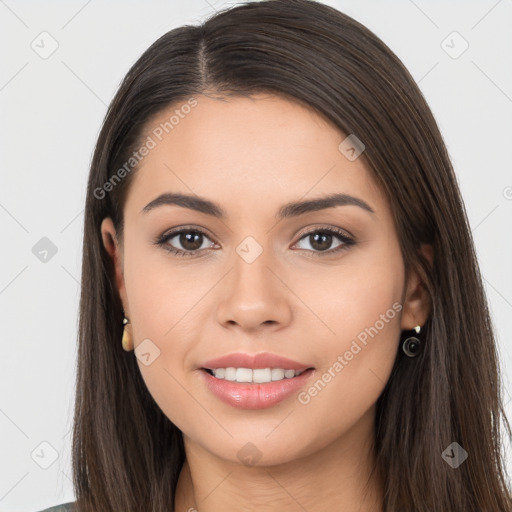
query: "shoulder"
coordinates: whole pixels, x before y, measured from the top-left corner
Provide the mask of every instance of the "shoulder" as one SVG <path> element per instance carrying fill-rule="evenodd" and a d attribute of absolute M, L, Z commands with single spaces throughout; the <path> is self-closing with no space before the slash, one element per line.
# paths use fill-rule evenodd
<path fill-rule="evenodd" d="M 67 503 L 51 507 L 41 511 L 39 512 L 73 512 L 76 510 L 75 507 L 75 502 L 70 502 L 68 503 Z"/>

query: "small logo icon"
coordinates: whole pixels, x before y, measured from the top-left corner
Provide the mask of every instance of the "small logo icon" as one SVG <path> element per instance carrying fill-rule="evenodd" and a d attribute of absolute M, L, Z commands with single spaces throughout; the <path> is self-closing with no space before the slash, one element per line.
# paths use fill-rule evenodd
<path fill-rule="evenodd" d="M 452 442 L 442 453 L 442 457 L 452 468 L 456 468 L 460 466 L 467 458 L 469 454 L 456 442 Z"/>
<path fill-rule="evenodd" d="M 348 160 L 353 161 L 357 159 L 365 149 L 365 145 L 363 143 L 355 134 L 352 134 L 347 137 L 339 144 L 338 149 Z"/>
<path fill-rule="evenodd" d="M 151 365 L 160 355 L 160 350 L 156 344 L 152 340 L 148 339 L 144 339 L 135 349 L 135 354 L 139 361 L 146 366 Z"/>
<path fill-rule="evenodd" d="M 58 49 L 59 45 L 56 39 L 52 35 L 45 31 L 42 31 L 31 43 L 31 48 L 43 59 L 47 59 Z"/>
<path fill-rule="evenodd" d="M 237 453 L 237 457 L 244 465 L 249 466 L 253 466 L 260 460 L 262 456 L 262 452 L 252 443 L 248 441 Z"/>
<path fill-rule="evenodd" d="M 441 48 L 453 59 L 457 59 L 469 48 L 469 44 L 465 38 L 457 31 L 452 31 L 441 43 Z"/>
<path fill-rule="evenodd" d="M 262 246 L 256 241 L 254 237 L 248 236 L 237 246 L 236 251 L 246 262 L 250 264 L 256 260 L 263 251 Z"/>
<path fill-rule="evenodd" d="M 32 253 L 43 263 L 48 263 L 58 251 L 57 247 L 51 240 L 46 237 L 42 237 L 32 248 Z"/>
<path fill-rule="evenodd" d="M 43 441 L 31 452 L 31 458 L 43 469 L 48 469 L 57 459 L 59 455 L 57 451 L 49 442 Z"/>

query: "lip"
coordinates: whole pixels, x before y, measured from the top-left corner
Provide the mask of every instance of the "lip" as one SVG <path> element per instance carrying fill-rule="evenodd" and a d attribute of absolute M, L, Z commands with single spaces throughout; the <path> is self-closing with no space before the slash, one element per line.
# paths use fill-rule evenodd
<path fill-rule="evenodd" d="M 261 368 L 277 368 L 299 370 L 305 370 L 309 368 L 313 368 L 313 365 L 301 363 L 279 355 L 266 352 L 251 354 L 237 352 L 229 354 L 204 362 L 200 367 L 206 369 L 228 368 L 228 367 L 256 369 Z"/>
<path fill-rule="evenodd" d="M 217 378 L 209 373 L 203 367 L 199 372 L 209 390 L 222 401 L 234 407 L 244 409 L 262 409 L 271 407 L 283 401 L 296 393 L 304 386 L 316 370 L 310 367 L 298 376 L 280 381 L 274 381 L 267 383 L 240 383 Z M 297 364 L 293 362 L 291 364 Z"/>

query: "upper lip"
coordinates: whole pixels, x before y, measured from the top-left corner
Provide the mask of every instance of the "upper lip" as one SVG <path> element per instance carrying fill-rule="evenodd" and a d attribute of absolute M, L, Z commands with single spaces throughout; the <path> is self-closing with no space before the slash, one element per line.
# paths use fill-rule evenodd
<path fill-rule="evenodd" d="M 233 367 L 238 368 L 248 368 L 252 369 L 263 368 L 275 368 L 299 370 L 305 370 L 312 367 L 312 365 L 301 363 L 279 355 L 266 352 L 251 354 L 237 352 L 229 354 L 204 362 L 200 367 L 207 369 L 213 369 Z"/>

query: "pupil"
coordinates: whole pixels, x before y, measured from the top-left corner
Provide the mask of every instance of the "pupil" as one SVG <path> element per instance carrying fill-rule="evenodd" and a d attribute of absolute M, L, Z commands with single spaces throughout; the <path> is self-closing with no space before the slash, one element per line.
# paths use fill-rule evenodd
<path fill-rule="evenodd" d="M 195 232 L 189 232 L 187 233 L 182 233 L 180 236 L 180 242 L 185 249 L 193 251 L 198 249 L 202 246 L 201 238 L 202 234 Z"/>
<path fill-rule="evenodd" d="M 318 233 L 310 236 L 314 239 L 313 240 L 312 247 L 318 250 L 322 250 L 327 249 L 330 247 L 332 240 L 332 235 L 327 233 Z M 317 242 L 320 238 L 321 242 Z"/>

